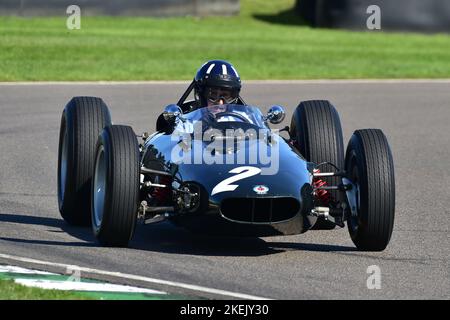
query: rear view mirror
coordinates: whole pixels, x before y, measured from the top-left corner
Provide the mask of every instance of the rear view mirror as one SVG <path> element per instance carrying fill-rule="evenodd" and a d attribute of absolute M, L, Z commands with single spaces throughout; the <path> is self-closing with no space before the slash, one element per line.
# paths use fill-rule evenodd
<path fill-rule="evenodd" d="M 282 106 L 275 105 L 270 108 L 266 117 L 267 120 L 271 122 L 270 123 L 274 124 L 278 124 L 282 122 L 284 120 L 285 116 L 285 112 Z"/>
<path fill-rule="evenodd" d="M 166 121 L 173 121 L 177 118 L 181 116 L 182 112 L 181 108 L 177 105 L 175 104 L 171 104 L 167 106 L 166 106 L 163 113 L 163 116 Z"/>

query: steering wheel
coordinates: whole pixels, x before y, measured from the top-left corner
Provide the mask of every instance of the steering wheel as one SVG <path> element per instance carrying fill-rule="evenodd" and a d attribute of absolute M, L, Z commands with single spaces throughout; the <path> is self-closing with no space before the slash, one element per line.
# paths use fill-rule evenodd
<path fill-rule="evenodd" d="M 224 111 L 226 112 L 221 112 L 216 114 L 215 116 L 216 120 L 222 117 L 229 116 L 237 118 L 247 123 L 251 123 L 249 119 L 248 119 L 242 115 L 234 112 L 228 111 Z"/>

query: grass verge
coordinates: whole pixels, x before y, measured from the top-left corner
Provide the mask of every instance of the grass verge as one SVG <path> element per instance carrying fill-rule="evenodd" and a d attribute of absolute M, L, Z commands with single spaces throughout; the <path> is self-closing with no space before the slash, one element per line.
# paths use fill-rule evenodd
<path fill-rule="evenodd" d="M 88 300 L 92 299 L 81 294 L 74 293 L 66 291 L 42 289 L 24 286 L 16 283 L 12 280 L 0 280 L 0 300 Z"/>
<path fill-rule="evenodd" d="M 218 58 L 230 60 L 240 72 L 243 79 L 259 79 L 382 78 L 450 78 L 450 36 L 442 34 L 426 35 L 409 33 L 355 32 L 338 30 L 314 29 L 304 25 L 293 10 L 294 0 L 241 0 L 241 15 L 234 17 L 180 18 L 82 17 L 80 30 L 67 30 L 65 12 L 59 17 L 41 18 L 0 17 L 0 81 L 69 80 L 154 80 L 191 79 L 197 69 L 205 60 Z"/>

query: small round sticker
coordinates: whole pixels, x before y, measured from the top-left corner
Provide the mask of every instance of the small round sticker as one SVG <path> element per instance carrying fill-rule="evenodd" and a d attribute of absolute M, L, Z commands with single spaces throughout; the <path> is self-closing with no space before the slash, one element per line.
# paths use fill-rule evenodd
<path fill-rule="evenodd" d="M 269 189 L 267 186 L 263 185 L 258 185 L 254 187 L 253 190 L 255 192 L 258 194 L 268 194 L 266 193 L 270 190 Z"/>

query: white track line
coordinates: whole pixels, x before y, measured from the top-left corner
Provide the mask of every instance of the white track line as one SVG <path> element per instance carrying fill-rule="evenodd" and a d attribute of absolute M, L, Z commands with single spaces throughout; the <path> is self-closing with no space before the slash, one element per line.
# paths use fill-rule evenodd
<path fill-rule="evenodd" d="M 60 280 L 48 279 L 39 277 L 31 279 L 27 278 L 23 278 L 23 276 L 31 275 L 36 276 L 46 275 L 53 276 L 61 276 L 60 274 L 47 272 L 8 265 L 0 265 L 0 274 L 3 273 L 9 274 L 13 273 L 17 275 L 12 277 L 16 283 L 31 287 L 36 287 L 44 289 L 86 291 L 104 292 L 125 293 L 140 293 L 164 295 L 166 294 L 165 292 L 156 290 L 123 285 L 112 284 L 107 282 L 88 282 L 82 281 Z"/>
<path fill-rule="evenodd" d="M 246 84 L 324 84 L 402 84 L 418 84 L 425 83 L 450 84 L 450 79 L 317 79 L 315 80 L 242 80 Z M 173 81 L 34 81 L 4 82 L 0 82 L 0 86 L 28 86 L 51 85 L 100 85 L 181 85 L 181 84 L 185 85 L 189 84 L 192 80 L 175 80 Z"/>
<path fill-rule="evenodd" d="M 195 291 L 241 299 L 250 300 L 269 300 L 268 298 L 233 292 L 217 289 L 194 285 L 171 281 L 164 280 L 129 274 L 82 267 L 67 264 L 57 263 L 21 257 L 0 253 L 0 258 L 1 258 L 28 263 L 57 267 L 70 268 L 84 272 L 93 274 L 97 274 L 120 278 L 164 285 L 174 287 L 182 288 Z"/>
<path fill-rule="evenodd" d="M 36 270 L 29 269 L 15 266 L 5 265 L 0 265 L 0 273 L 15 273 L 24 275 L 58 275 L 54 273 L 53 273 Z"/>
<path fill-rule="evenodd" d="M 118 293 L 138 293 L 158 295 L 166 295 L 166 292 L 149 289 L 129 286 L 128 286 L 105 283 L 92 283 L 88 282 L 66 281 L 62 281 L 42 279 L 33 279 L 15 278 L 14 282 L 22 285 L 30 287 L 34 287 L 44 289 L 60 290 L 69 291 L 78 291 Z"/>

